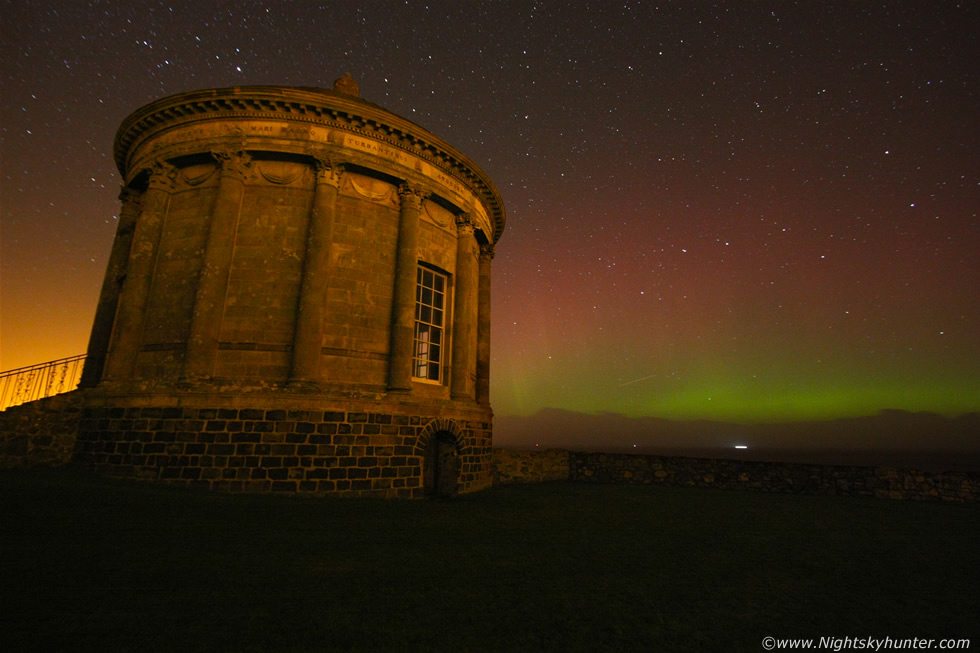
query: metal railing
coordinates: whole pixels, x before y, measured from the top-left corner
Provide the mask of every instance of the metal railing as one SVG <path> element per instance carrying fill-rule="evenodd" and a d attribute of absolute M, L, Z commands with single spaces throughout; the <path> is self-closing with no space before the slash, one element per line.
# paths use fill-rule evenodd
<path fill-rule="evenodd" d="M 74 390 L 78 385 L 86 356 L 84 354 L 39 364 L 0 372 L 0 411 L 27 402 Z"/>

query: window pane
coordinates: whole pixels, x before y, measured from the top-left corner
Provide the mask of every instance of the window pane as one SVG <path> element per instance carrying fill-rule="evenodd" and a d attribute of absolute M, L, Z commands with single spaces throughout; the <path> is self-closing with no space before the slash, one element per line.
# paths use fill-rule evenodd
<path fill-rule="evenodd" d="M 419 266 L 417 274 L 413 360 L 413 377 L 440 382 L 443 335 L 444 308 L 446 303 L 445 292 L 448 285 L 446 276 L 435 271 Z"/>

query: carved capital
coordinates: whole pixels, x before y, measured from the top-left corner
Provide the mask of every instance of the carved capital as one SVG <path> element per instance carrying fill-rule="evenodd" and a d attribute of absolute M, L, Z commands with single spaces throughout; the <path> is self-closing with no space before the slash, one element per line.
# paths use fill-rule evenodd
<path fill-rule="evenodd" d="M 455 219 L 458 237 L 466 235 L 473 235 L 475 228 L 475 223 L 470 214 L 468 213 L 461 213 L 456 215 Z"/>
<path fill-rule="evenodd" d="M 133 188 L 124 185 L 120 187 L 118 198 L 124 205 L 133 203 L 139 200 L 141 193 Z"/>
<path fill-rule="evenodd" d="M 480 243 L 479 248 L 480 262 L 491 262 L 495 255 L 495 249 L 493 244 L 489 243 Z"/>
<path fill-rule="evenodd" d="M 244 151 L 224 150 L 216 150 L 211 152 L 211 155 L 220 166 L 222 176 L 232 176 L 244 184 L 253 159 Z"/>
<path fill-rule="evenodd" d="M 178 175 L 178 170 L 173 166 L 162 160 L 158 160 L 153 162 L 147 170 L 149 174 L 148 181 L 148 190 L 159 190 L 170 193 L 175 187 Z"/>
<path fill-rule="evenodd" d="M 121 233 L 128 233 L 132 231 L 135 220 L 139 213 L 142 202 L 142 194 L 135 189 L 124 186 L 120 189 L 119 200 L 122 202 L 119 214 L 119 224 L 118 228 Z"/>
<path fill-rule="evenodd" d="M 339 188 L 344 171 L 344 164 L 340 159 L 323 154 L 317 154 L 314 159 L 314 167 L 316 182 L 317 185 L 324 184 Z"/>
<path fill-rule="evenodd" d="M 421 187 L 423 186 L 413 183 L 408 182 L 401 184 L 398 188 L 398 192 L 401 202 L 403 208 L 409 208 L 420 212 L 422 201 L 430 194 Z"/>

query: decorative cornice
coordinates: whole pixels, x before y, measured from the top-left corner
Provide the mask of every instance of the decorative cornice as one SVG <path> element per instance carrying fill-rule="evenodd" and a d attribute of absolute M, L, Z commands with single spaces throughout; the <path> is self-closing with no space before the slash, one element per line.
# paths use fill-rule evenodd
<path fill-rule="evenodd" d="M 494 230 L 491 240 L 496 241 L 502 234 L 505 224 L 505 211 L 499 192 L 489 178 L 476 164 L 454 147 L 414 123 L 360 98 L 324 89 L 268 86 L 253 86 L 194 91 L 163 98 L 138 109 L 123 122 L 116 135 L 114 153 L 117 166 L 125 179 L 131 156 L 141 143 L 160 131 L 183 125 L 220 118 L 272 119 L 319 124 L 384 143 L 388 147 L 397 148 L 424 160 L 460 182 L 477 194 L 489 211 Z"/>

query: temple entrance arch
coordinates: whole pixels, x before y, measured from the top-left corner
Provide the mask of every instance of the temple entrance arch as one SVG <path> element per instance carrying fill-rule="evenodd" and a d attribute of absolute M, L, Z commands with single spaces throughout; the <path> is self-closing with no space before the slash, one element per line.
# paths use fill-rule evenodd
<path fill-rule="evenodd" d="M 458 490 L 459 468 L 459 459 L 456 440 L 451 433 L 444 431 L 436 432 L 430 439 L 425 449 L 423 460 L 423 484 L 426 496 L 451 497 L 456 495 Z"/>
<path fill-rule="evenodd" d="M 426 496 L 451 497 L 456 495 L 459 489 L 461 466 L 461 451 L 463 447 L 464 435 L 456 421 L 448 418 L 435 418 L 423 428 L 416 446 L 416 452 L 422 459 L 422 486 Z"/>

